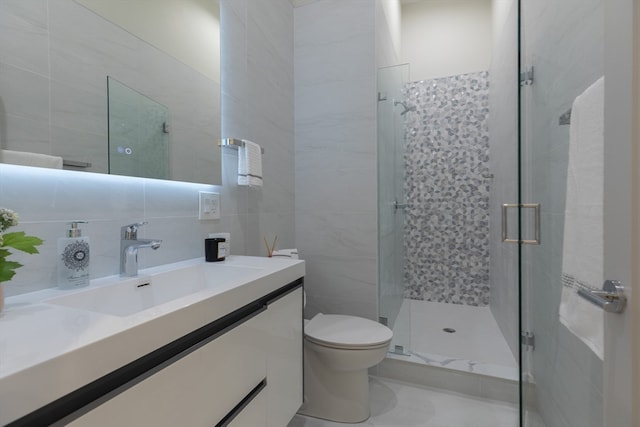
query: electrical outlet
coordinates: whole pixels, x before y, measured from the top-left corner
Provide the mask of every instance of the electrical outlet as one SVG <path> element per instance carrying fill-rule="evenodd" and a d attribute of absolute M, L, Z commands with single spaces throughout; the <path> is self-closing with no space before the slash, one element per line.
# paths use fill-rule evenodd
<path fill-rule="evenodd" d="M 220 219 L 220 196 L 218 193 L 208 192 L 204 192 L 200 191 L 199 194 L 199 220 L 216 220 Z"/>

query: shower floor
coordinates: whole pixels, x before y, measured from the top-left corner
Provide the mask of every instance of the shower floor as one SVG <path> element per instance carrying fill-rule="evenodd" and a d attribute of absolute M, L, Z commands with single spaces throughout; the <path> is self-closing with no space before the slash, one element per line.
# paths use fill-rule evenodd
<path fill-rule="evenodd" d="M 403 344 L 410 340 L 410 346 L 404 355 L 390 354 L 390 357 L 420 363 L 514 380 L 518 379 L 518 365 L 489 308 L 405 299 L 396 323 L 391 350 L 397 344 Z M 445 332 L 444 328 L 456 330 L 454 332 Z M 401 333 L 409 328 L 411 333 Z M 410 321 L 410 328 L 406 325 Z"/>

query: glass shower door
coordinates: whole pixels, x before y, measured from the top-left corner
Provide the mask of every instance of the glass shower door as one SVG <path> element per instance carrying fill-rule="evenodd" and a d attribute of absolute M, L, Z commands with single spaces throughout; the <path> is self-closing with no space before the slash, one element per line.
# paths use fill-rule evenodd
<path fill-rule="evenodd" d="M 411 323 L 409 306 L 404 303 L 404 204 L 404 147 L 405 143 L 404 118 L 400 107 L 405 98 L 404 87 L 409 77 L 409 63 L 395 66 L 378 69 L 378 228 L 379 262 L 378 266 L 379 288 L 379 316 L 381 322 L 387 325 L 395 332 L 390 351 L 403 354 L 409 351 L 411 344 Z"/>
<path fill-rule="evenodd" d="M 627 288 L 631 283 L 631 181 L 631 90 L 631 66 L 632 2 L 625 0 L 606 1 L 600 0 L 520 0 L 520 203 L 540 203 L 539 218 L 522 208 L 520 218 L 520 240 L 529 238 L 539 221 L 540 245 L 520 244 L 521 333 L 536 337 L 529 347 L 524 339 L 521 351 L 523 426 L 536 427 L 542 425 L 576 427 L 630 426 L 631 405 L 619 402 L 630 398 L 630 317 L 629 313 L 608 313 L 582 296 L 602 289 L 605 279 L 620 280 Z"/>

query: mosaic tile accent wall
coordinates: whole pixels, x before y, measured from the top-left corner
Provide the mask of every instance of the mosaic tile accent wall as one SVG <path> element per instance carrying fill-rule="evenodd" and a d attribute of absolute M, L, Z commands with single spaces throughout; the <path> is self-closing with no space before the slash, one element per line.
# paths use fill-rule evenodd
<path fill-rule="evenodd" d="M 405 87 L 407 106 L 416 106 L 416 110 L 406 113 L 405 199 L 407 203 L 404 232 L 406 249 L 405 278 L 405 298 L 479 306 L 489 305 L 489 191 L 490 187 L 488 119 L 489 111 L 489 76 L 488 71 L 408 83 Z"/>

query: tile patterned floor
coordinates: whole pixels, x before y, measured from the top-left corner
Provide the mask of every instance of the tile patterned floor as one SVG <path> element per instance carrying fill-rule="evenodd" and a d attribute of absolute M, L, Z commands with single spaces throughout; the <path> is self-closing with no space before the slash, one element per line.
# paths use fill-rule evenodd
<path fill-rule="evenodd" d="M 416 386 L 387 379 L 372 377 L 370 383 L 371 416 L 366 422 L 358 424 L 350 424 L 336 423 L 298 415 L 289 423 L 288 427 L 343 427 L 347 426 L 378 427 L 518 427 L 518 409 L 516 405 L 496 401 L 492 401 L 424 387 Z"/>
<path fill-rule="evenodd" d="M 398 359 L 492 376 L 517 381 L 517 364 L 488 307 L 474 307 L 409 300 L 404 300 L 399 322 L 407 322 L 412 325 L 409 338 L 412 343 L 411 357 L 398 355 Z M 499 401 L 480 398 L 439 389 L 405 383 L 387 378 L 370 377 L 370 392 L 371 418 L 360 424 L 336 423 L 298 415 L 289 423 L 288 427 L 344 427 L 349 426 L 374 427 L 519 427 L 519 405 Z M 539 415 L 533 411 L 526 416 L 525 427 L 545 427 Z M 455 334 L 442 333 L 445 326 L 457 329 Z"/>

